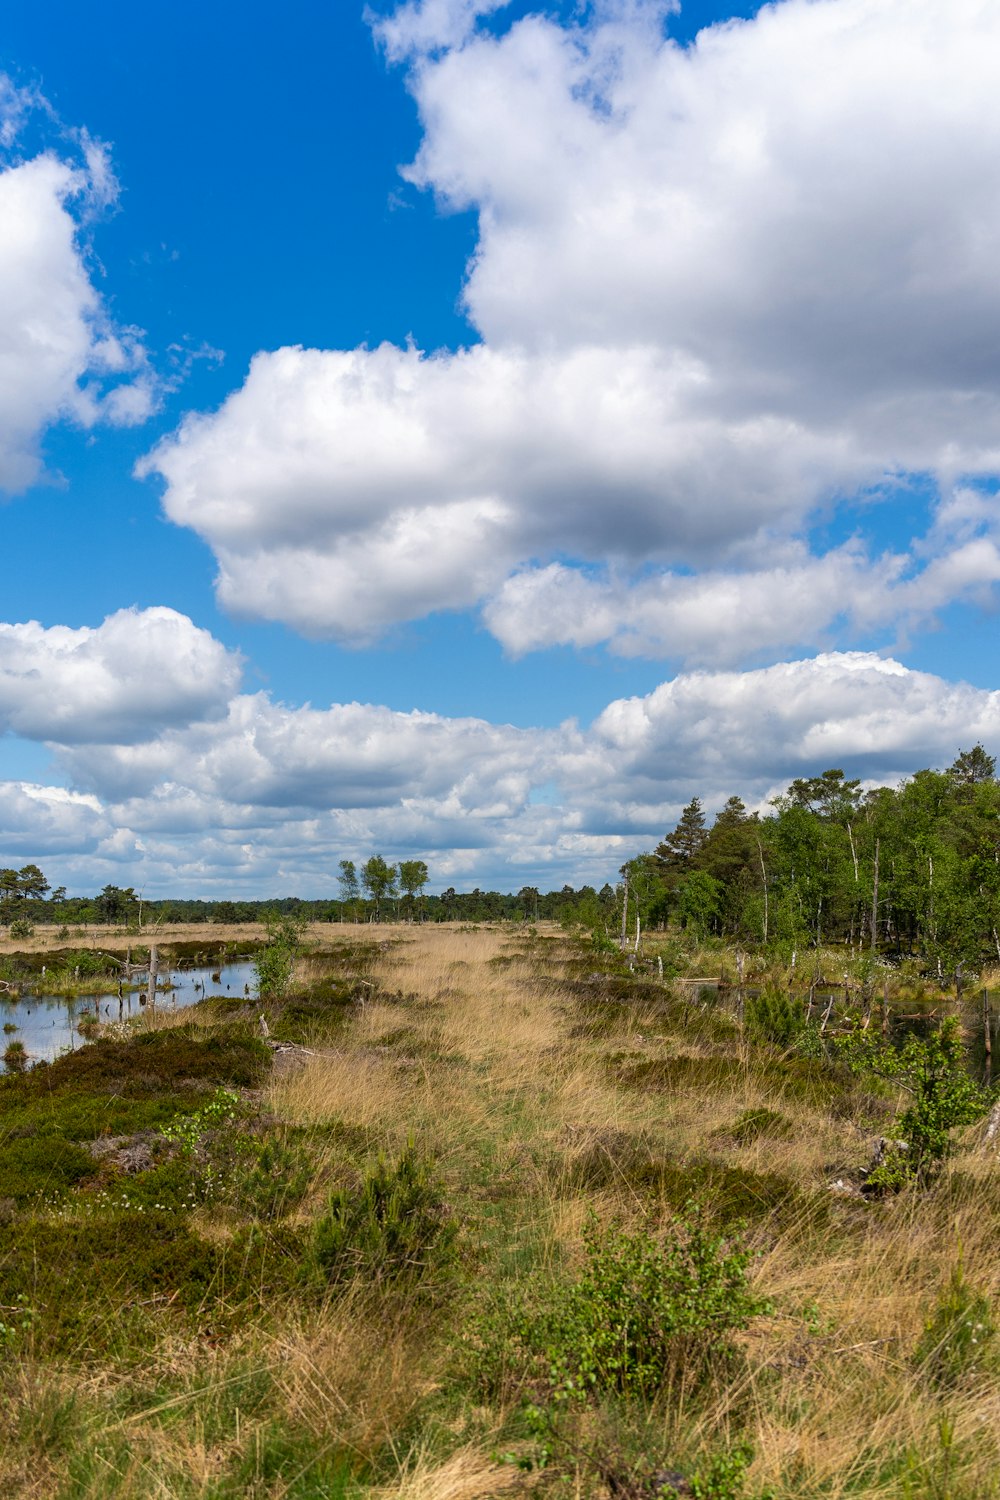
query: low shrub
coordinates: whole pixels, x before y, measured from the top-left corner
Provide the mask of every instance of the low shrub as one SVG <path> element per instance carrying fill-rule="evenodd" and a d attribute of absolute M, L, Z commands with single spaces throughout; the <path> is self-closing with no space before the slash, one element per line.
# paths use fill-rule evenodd
<path fill-rule="evenodd" d="M 915 1365 L 938 1386 L 951 1386 L 980 1372 L 985 1361 L 992 1353 L 991 1344 L 996 1332 L 988 1297 L 968 1285 L 959 1259 L 926 1324 L 913 1356 Z"/>
<path fill-rule="evenodd" d="M 313 1264 L 325 1285 L 338 1286 L 358 1276 L 374 1282 L 423 1282 L 446 1273 L 453 1259 L 458 1224 L 447 1211 L 429 1159 L 421 1155 L 410 1142 L 394 1164 L 381 1155 L 364 1175 L 358 1191 L 336 1190 L 329 1198 L 327 1210 L 315 1226 L 312 1248 Z"/>
<path fill-rule="evenodd" d="M 689 1388 L 704 1378 L 713 1364 L 730 1360 L 733 1350 L 730 1336 L 769 1308 L 747 1283 L 750 1253 L 731 1238 L 714 1231 L 701 1213 L 693 1213 L 664 1236 L 645 1229 L 629 1233 L 616 1223 L 604 1228 L 591 1218 L 584 1232 L 584 1264 L 576 1278 L 554 1286 L 543 1306 L 519 1305 L 489 1311 L 475 1329 L 480 1381 L 491 1393 L 508 1384 L 512 1370 L 556 1404 L 614 1395 L 650 1398 L 666 1383 L 680 1377 Z"/>
<path fill-rule="evenodd" d="M 750 1145 L 762 1138 L 777 1140 L 787 1139 L 792 1134 L 792 1122 L 781 1113 L 765 1107 L 745 1110 L 723 1133 L 742 1146 Z"/>
<path fill-rule="evenodd" d="M 56 1136 L 31 1136 L 6 1140 L 0 1148 L 0 1199 L 10 1199 L 20 1207 L 45 1197 L 60 1198 L 67 1190 L 95 1173 L 95 1162 L 89 1153 L 80 1146 Z"/>
<path fill-rule="evenodd" d="M 806 1022 L 802 1000 L 786 990 L 769 986 L 756 994 L 747 995 L 744 1008 L 744 1025 L 748 1035 L 755 1041 L 787 1049 L 791 1048 L 806 1027 Z"/>
<path fill-rule="evenodd" d="M 910 1033 L 898 1049 L 865 1032 L 850 1033 L 840 1044 L 849 1065 L 859 1072 L 868 1071 L 901 1087 L 910 1095 L 910 1102 L 892 1125 L 892 1135 L 905 1145 L 891 1146 L 881 1163 L 868 1174 L 866 1186 L 870 1192 L 894 1192 L 915 1177 L 926 1183 L 951 1152 L 951 1130 L 970 1124 L 986 1113 L 992 1096 L 969 1076 L 966 1066 L 958 1017 L 949 1016 L 927 1037 Z"/>

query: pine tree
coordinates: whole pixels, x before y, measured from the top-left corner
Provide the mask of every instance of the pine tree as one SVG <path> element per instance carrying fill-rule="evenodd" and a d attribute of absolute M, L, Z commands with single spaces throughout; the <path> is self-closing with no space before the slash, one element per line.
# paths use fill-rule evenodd
<path fill-rule="evenodd" d="M 705 817 L 700 799 L 696 795 L 683 810 L 676 828 L 656 847 L 655 856 L 664 868 L 665 872 L 682 873 L 692 868 L 692 863 L 707 842 L 708 836 Z"/>

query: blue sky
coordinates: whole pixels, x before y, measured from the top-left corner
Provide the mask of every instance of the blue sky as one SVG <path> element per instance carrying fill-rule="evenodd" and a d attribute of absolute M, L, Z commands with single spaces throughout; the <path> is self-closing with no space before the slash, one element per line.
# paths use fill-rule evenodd
<path fill-rule="evenodd" d="M 995 493 L 1000 442 L 995 23 L 971 0 L 785 0 L 769 8 L 608 0 L 590 7 L 425 0 L 367 15 L 360 4 L 77 6 L 8 6 L 0 33 L 0 487 L 5 589 L 0 626 L 0 864 L 35 860 L 71 890 L 134 883 L 150 893 L 324 894 L 342 856 L 426 857 L 438 885 L 601 882 L 671 825 L 688 797 L 764 799 L 793 776 L 834 764 L 890 780 L 996 733 L 994 592 L 1000 569 Z"/>

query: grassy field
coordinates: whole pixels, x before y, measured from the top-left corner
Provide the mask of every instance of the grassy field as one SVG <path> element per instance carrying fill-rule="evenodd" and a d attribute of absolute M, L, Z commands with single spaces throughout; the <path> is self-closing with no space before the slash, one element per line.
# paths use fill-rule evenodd
<path fill-rule="evenodd" d="M 1000 1282 L 998 1161 L 976 1124 L 935 1181 L 879 1200 L 848 1190 L 900 1103 L 884 1084 L 752 1041 L 725 1007 L 608 968 L 579 943 L 552 931 L 322 927 L 312 933 L 285 1002 L 247 1012 L 239 999 L 175 1016 L 164 1010 L 53 1065 L 0 1081 L 0 1482 L 4 1494 L 45 1497 L 393 1497 L 397 1500 L 463 1500 L 500 1495 L 765 1497 L 892 1497 L 981 1500 L 1000 1494 L 1000 1398 L 990 1312 Z"/>

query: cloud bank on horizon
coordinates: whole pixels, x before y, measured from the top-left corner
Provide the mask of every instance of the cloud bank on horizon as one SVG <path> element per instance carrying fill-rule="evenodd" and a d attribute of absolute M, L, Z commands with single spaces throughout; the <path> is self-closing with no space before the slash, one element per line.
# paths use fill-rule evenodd
<path fill-rule="evenodd" d="M 834 765 L 885 781 L 952 760 L 960 746 L 1000 741 L 1000 694 L 916 670 L 857 641 L 899 642 L 956 602 L 991 603 L 1000 574 L 1000 183 L 1000 11 L 965 0 L 780 0 L 751 19 L 712 26 L 686 48 L 670 39 L 670 5 L 651 0 L 607 0 L 571 23 L 543 13 L 505 22 L 503 5 L 472 0 L 413 0 L 373 23 L 377 40 L 417 101 L 423 143 L 404 175 L 444 208 L 475 211 L 478 239 L 460 294 L 479 343 L 424 352 L 413 346 L 263 349 L 217 411 L 192 412 L 152 444 L 137 472 L 161 478 L 165 516 L 205 540 L 217 560 L 217 597 L 228 613 L 363 647 L 434 611 L 471 611 L 512 656 L 564 646 L 676 662 L 679 673 L 648 694 L 614 699 L 591 723 L 531 728 L 360 703 L 294 706 L 274 692 L 241 692 L 243 660 L 177 608 L 124 609 L 89 627 L 0 624 L 0 730 L 50 747 L 52 783 L 0 782 L 0 860 L 60 858 L 60 883 L 91 886 L 148 872 L 147 888 L 210 894 L 329 890 L 338 858 L 372 851 L 427 856 L 440 883 L 602 882 L 633 852 L 663 834 L 691 795 L 764 802 L 792 778 Z M 0 94 L 0 486 L 16 493 L 40 475 L 42 437 L 54 422 L 141 424 L 159 399 L 141 334 L 114 321 L 88 250 L 88 215 L 116 198 L 107 154 L 81 132 L 32 157 L 14 145 L 38 100 L 5 83 Z M 901 496 L 928 496 L 921 524 L 878 541 Z"/>
<path fill-rule="evenodd" d="M 1000 738 L 1000 693 L 948 682 L 869 652 L 843 652 L 751 670 L 682 673 L 647 695 L 612 701 L 592 724 L 533 729 L 359 703 L 290 707 L 264 693 L 221 695 L 238 683 L 239 663 L 182 615 L 158 609 L 114 616 L 93 632 L 31 627 L 0 637 L 0 721 L 46 743 L 71 786 L 0 783 L 0 815 L 8 858 L 58 855 L 71 880 L 114 880 L 123 865 L 149 871 L 149 889 L 251 894 L 260 889 L 329 890 L 337 858 L 387 848 L 395 857 L 432 852 L 436 882 L 482 883 L 486 870 L 498 884 L 602 882 L 679 812 L 694 790 L 718 805 L 737 787 L 747 800 L 762 806 L 792 778 L 833 764 L 891 783 L 915 766 L 947 764 L 960 744 Z M 52 683 L 74 680 L 73 656 L 79 657 L 79 701 L 65 716 L 52 710 Z M 134 692 L 133 666 L 163 666 L 152 695 Z"/>

